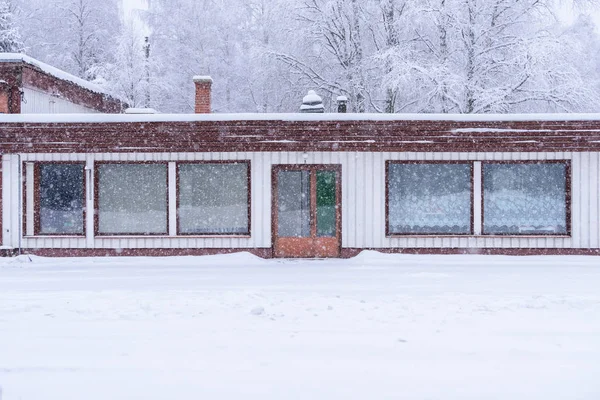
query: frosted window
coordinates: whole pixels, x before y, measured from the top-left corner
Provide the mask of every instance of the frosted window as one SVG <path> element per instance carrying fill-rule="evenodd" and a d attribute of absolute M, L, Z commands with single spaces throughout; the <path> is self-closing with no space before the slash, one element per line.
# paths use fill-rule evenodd
<path fill-rule="evenodd" d="M 228 164 L 216 163 L 214 164 L 179 164 L 179 200 L 178 211 L 180 232 L 184 234 L 249 234 L 248 198 L 248 163 L 234 163 Z"/>
<path fill-rule="evenodd" d="M 388 174 L 389 182 L 389 234 L 471 234 L 471 168 L 469 164 L 398 164 L 389 164 Z"/>
<path fill-rule="evenodd" d="M 84 166 L 80 164 L 41 164 L 39 168 L 39 188 L 40 194 L 39 203 L 39 229 L 41 234 L 84 234 L 84 210 L 83 206 L 84 196 Z"/>
<path fill-rule="evenodd" d="M 484 164 L 483 168 L 484 190 L 484 233 L 489 234 L 567 234 L 566 180 L 567 168 L 564 163 L 541 163 L 539 164 Z"/>
<path fill-rule="evenodd" d="M 98 166 L 99 178 L 98 208 L 99 232 L 103 234 L 167 234 L 167 166 L 163 164 L 102 164 Z"/>
<path fill-rule="evenodd" d="M 311 216 L 310 212 L 311 208 L 310 199 L 310 171 L 278 171 L 278 237 L 310 237 L 311 233 L 310 228 Z"/>

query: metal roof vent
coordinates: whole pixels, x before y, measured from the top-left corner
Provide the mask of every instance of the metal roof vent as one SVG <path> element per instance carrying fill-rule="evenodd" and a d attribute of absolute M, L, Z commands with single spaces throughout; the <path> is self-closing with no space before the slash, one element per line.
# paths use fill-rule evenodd
<path fill-rule="evenodd" d="M 300 108 L 300 113 L 324 113 L 324 107 L 322 98 L 318 95 L 316 93 L 314 90 L 310 90 L 307 95 L 303 98 L 303 102 Z"/>
<path fill-rule="evenodd" d="M 338 109 L 338 113 L 345 113 L 347 112 L 347 108 L 348 98 L 345 96 L 339 96 L 337 97 Z"/>

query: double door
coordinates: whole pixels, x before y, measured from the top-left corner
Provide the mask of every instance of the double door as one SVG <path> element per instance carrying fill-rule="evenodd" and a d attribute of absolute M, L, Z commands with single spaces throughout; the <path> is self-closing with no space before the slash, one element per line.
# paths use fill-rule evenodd
<path fill-rule="evenodd" d="M 320 258 L 339 257 L 341 248 L 341 165 L 278 165 L 273 167 L 273 180 L 274 184 L 273 201 L 273 242 L 275 257 L 310 258 Z"/>

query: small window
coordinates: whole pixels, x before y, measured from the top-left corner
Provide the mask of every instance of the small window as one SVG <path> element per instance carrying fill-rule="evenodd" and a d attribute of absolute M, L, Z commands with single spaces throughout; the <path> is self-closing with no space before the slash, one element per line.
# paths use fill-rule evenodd
<path fill-rule="evenodd" d="M 568 234 L 568 193 L 567 186 L 568 164 L 563 162 L 557 163 L 545 162 L 543 163 L 487 163 L 483 165 L 484 204 L 483 225 L 483 233 L 505 235 L 533 234 L 564 235 Z"/>
<path fill-rule="evenodd" d="M 37 233 L 44 235 L 84 235 L 84 164 L 78 164 L 58 163 L 56 164 L 38 164 L 36 172 L 38 181 L 38 195 L 36 215 L 37 219 Z"/>
<path fill-rule="evenodd" d="M 167 234 L 167 164 L 118 164 L 97 164 L 97 200 L 98 214 L 97 229 L 99 234 L 111 235 L 136 235 Z"/>
<path fill-rule="evenodd" d="M 178 164 L 179 190 L 178 209 L 179 233 L 188 235 L 229 234 L 249 234 L 250 230 L 249 203 L 249 162 L 232 162 L 230 163 L 186 163 Z"/>
<path fill-rule="evenodd" d="M 388 167 L 388 234 L 394 235 L 425 234 L 446 234 L 451 235 L 470 234 L 472 230 L 472 165 L 468 163 L 409 163 L 389 162 Z"/>

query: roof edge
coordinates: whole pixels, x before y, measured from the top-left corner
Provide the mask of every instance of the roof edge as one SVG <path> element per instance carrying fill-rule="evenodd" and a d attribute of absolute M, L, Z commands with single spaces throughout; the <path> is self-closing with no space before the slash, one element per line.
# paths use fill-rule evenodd
<path fill-rule="evenodd" d="M 575 122 L 600 121 L 600 113 L 540 114 L 377 114 L 335 113 L 313 114 L 291 113 L 236 113 L 234 114 L 26 114 L 0 115 L 0 123 L 113 123 L 192 122 L 248 121 L 328 122 L 343 121 L 379 122 L 383 121 L 396 122 L 422 121 L 498 123 L 513 122 Z"/>

